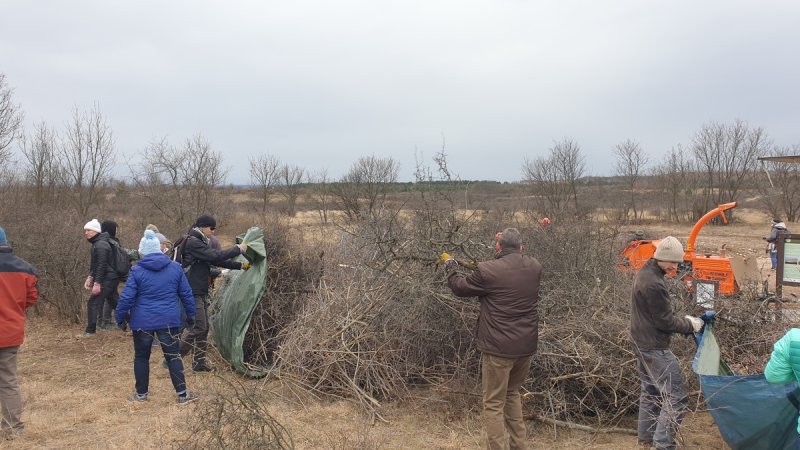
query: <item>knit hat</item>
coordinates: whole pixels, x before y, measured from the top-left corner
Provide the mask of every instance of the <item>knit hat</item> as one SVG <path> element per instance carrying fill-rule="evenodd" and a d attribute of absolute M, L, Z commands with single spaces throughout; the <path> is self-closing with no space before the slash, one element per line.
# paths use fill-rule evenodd
<path fill-rule="evenodd" d="M 0 245 L 7 245 L 7 237 L 5 232 L 3 228 L 0 227 Z"/>
<path fill-rule="evenodd" d="M 110 220 L 106 220 L 101 223 L 101 228 L 102 232 L 104 232 L 108 233 L 110 237 L 116 237 L 117 225 L 116 221 Z"/>
<path fill-rule="evenodd" d="M 155 237 L 158 239 L 159 243 L 170 242 L 166 237 L 166 236 L 160 233 L 156 232 L 155 233 Z M 153 231 L 155 231 L 154 229 Z"/>
<path fill-rule="evenodd" d="M 773 218 L 772 221 L 773 224 L 777 224 L 783 221 L 779 218 Z"/>
<path fill-rule="evenodd" d="M 160 244 L 159 240 L 156 237 L 156 233 L 152 230 L 146 230 L 143 237 L 140 241 L 139 246 L 139 253 L 144 256 L 153 253 L 161 253 Z"/>
<path fill-rule="evenodd" d="M 212 215 L 208 214 L 203 214 L 198 216 L 195 222 L 194 226 L 199 228 L 208 227 L 216 227 L 216 220 Z"/>
<path fill-rule="evenodd" d="M 678 263 L 683 262 L 684 256 L 684 250 L 682 244 L 675 237 L 669 236 L 660 241 L 654 254 L 654 259 L 666 262 L 674 262 Z"/>
<path fill-rule="evenodd" d="M 99 233 L 103 232 L 101 225 L 97 219 L 92 219 L 91 221 L 87 222 L 84 226 L 84 230 L 90 230 Z"/>
<path fill-rule="evenodd" d="M 148 230 L 153 230 L 157 235 L 159 232 L 159 230 L 156 225 L 152 224 L 148 224 L 145 229 Z"/>

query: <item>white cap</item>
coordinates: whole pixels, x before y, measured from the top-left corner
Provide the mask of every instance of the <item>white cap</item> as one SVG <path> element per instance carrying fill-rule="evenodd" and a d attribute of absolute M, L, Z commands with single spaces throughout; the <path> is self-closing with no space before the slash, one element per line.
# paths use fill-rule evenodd
<path fill-rule="evenodd" d="M 101 225 L 97 219 L 92 219 L 91 221 L 87 222 L 84 226 L 84 230 L 91 230 L 100 233 L 102 232 Z"/>

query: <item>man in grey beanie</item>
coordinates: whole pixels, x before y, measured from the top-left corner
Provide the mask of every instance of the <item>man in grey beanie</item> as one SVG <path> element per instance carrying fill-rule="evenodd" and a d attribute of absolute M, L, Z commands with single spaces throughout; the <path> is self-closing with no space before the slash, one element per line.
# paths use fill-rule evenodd
<path fill-rule="evenodd" d="M 684 251 L 680 241 L 669 235 L 659 243 L 653 256 L 637 274 L 632 291 L 631 334 L 632 346 L 637 358 L 637 369 L 641 384 L 638 421 L 638 437 L 640 445 L 650 445 L 658 449 L 675 449 L 677 429 L 688 407 L 688 397 L 682 380 L 681 371 L 676 357 L 669 349 L 671 333 L 687 334 L 700 331 L 703 325 L 702 319 L 686 315 L 683 319 L 675 315 L 664 279 L 667 274 L 675 274 L 678 264 L 684 261 Z"/>

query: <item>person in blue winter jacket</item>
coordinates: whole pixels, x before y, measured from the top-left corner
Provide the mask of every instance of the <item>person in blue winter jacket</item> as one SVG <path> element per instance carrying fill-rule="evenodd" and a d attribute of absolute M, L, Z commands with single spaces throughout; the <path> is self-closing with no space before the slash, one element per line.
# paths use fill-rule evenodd
<path fill-rule="evenodd" d="M 149 362 L 153 341 L 156 336 L 162 348 L 172 382 L 178 396 L 177 400 L 182 406 L 197 399 L 199 395 L 186 389 L 183 363 L 180 355 L 179 340 L 183 326 L 181 315 L 181 303 L 185 310 L 187 323 L 191 327 L 195 319 L 195 303 L 191 288 L 181 266 L 162 253 L 159 240 L 153 230 L 146 230 L 139 246 L 139 252 L 142 257 L 132 269 L 121 295 L 115 313 L 115 319 L 120 328 L 130 327 L 133 335 L 134 357 L 135 392 L 129 396 L 129 401 L 140 402 L 148 400 L 149 374 Z"/>

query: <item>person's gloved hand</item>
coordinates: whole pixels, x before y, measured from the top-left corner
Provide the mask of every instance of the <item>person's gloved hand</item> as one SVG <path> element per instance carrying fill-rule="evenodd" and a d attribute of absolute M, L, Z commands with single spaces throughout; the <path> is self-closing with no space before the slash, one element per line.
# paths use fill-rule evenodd
<path fill-rule="evenodd" d="M 91 294 L 95 296 L 100 294 L 101 290 L 101 286 L 100 283 L 94 282 L 91 289 Z"/>
<path fill-rule="evenodd" d="M 193 329 L 195 324 L 195 319 L 193 318 L 187 318 L 186 321 L 187 329 Z"/>
<path fill-rule="evenodd" d="M 437 260 L 437 264 L 441 265 L 445 264 L 447 260 L 449 260 L 453 259 L 452 256 L 445 252 L 440 254 Z"/>
<path fill-rule="evenodd" d="M 93 277 L 91 275 L 87 277 L 84 284 L 84 289 L 89 290 L 92 288 L 93 281 Z"/>
<path fill-rule="evenodd" d="M 128 327 L 127 323 L 126 322 L 122 322 L 117 324 L 119 329 L 120 329 L 123 331 L 127 331 Z"/>
<path fill-rule="evenodd" d="M 251 267 L 251 263 L 248 261 L 246 260 L 242 262 L 242 266 L 241 269 L 245 271 L 249 270 Z"/>
<path fill-rule="evenodd" d="M 687 315 L 684 317 L 690 321 L 693 328 L 694 332 L 700 332 L 705 324 L 704 321 L 699 318 L 693 316 Z"/>
<path fill-rule="evenodd" d="M 242 242 L 244 243 L 236 244 L 239 248 L 242 254 L 244 254 L 246 251 L 248 247 L 246 243 Z"/>

